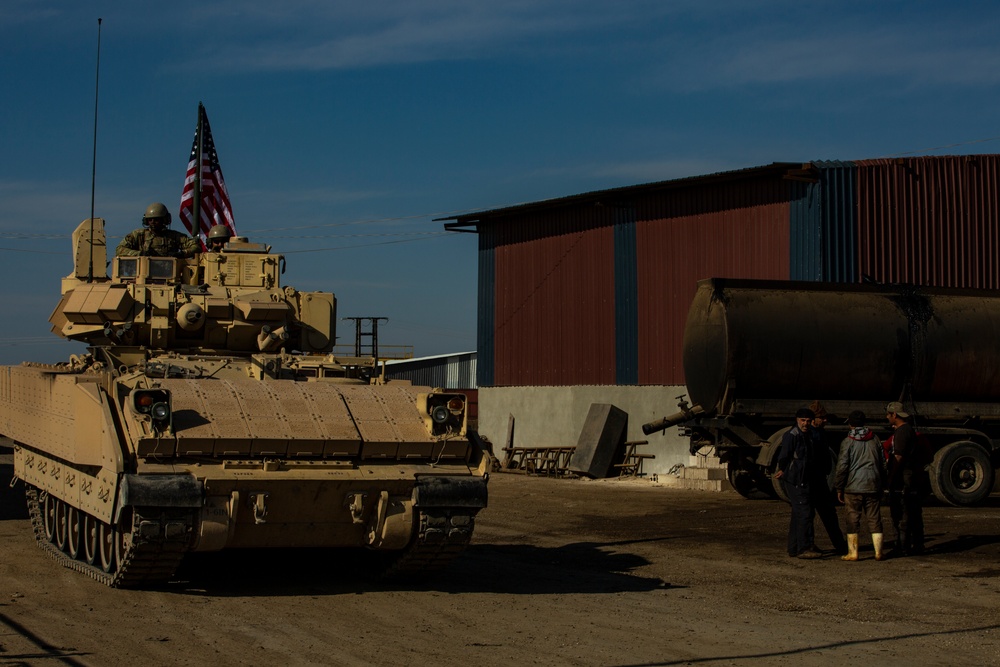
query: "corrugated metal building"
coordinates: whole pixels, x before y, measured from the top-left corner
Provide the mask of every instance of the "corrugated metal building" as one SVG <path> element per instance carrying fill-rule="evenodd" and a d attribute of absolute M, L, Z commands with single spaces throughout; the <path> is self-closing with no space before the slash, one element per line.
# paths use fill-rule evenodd
<path fill-rule="evenodd" d="M 658 400 L 684 392 L 681 350 L 684 321 L 698 280 L 710 277 L 754 278 L 857 282 L 863 279 L 957 287 L 998 288 L 1000 155 L 973 155 L 840 162 L 778 163 L 744 170 L 606 190 L 448 218 L 447 229 L 479 234 L 478 382 L 482 425 L 489 422 L 489 388 L 558 388 L 615 387 L 586 395 L 622 395 L 621 388 L 663 388 Z M 561 403 L 536 390 L 532 401 L 513 395 L 497 403 L 497 424 L 506 423 L 508 406 L 531 414 L 540 405 L 556 410 Z M 658 416 L 672 409 L 672 400 L 657 409 L 642 407 Z M 550 444 L 562 444 L 576 436 L 569 430 Z M 536 433 L 552 434 L 550 422 Z M 543 415 L 523 415 L 532 421 Z"/>
<path fill-rule="evenodd" d="M 391 380 L 407 380 L 416 385 L 452 389 L 473 389 L 477 387 L 476 380 L 477 352 L 463 352 L 458 353 L 401 360 L 390 360 L 385 362 L 385 377 Z"/>

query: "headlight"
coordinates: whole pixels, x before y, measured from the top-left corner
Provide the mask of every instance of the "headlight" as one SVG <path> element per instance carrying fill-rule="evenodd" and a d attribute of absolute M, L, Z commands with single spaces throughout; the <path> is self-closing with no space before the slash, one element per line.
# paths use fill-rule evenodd
<path fill-rule="evenodd" d="M 130 406 L 133 412 L 150 417 L 153 423 L 154 428 L 161 431 L 169 428 L 171 423 L 171 397 L 169 391 L 162 389 L 134 389 L 130 395 Z"/>
<path fill-rule="evenodd" d="M 155 421 L 165 421 L 169 419 L 170 415 L 170 409 L 168 404 L 160 402 L 162 403 L 154 403 L 150 409 L 150 414 Z"/>
<path fill-rule="evenodd" d="M 467 406 L 466 397 L 461 394 L 432 392 L 427 394 L 420 394 L 418 400 L 418 407 L 432 436 L 436 437 L 450 434 L 460 434 L 464 432 Z"/>
<path fill-rule="evenodd" d="M 443 405 L 435 406 L 431 411 L 431 416 L 433 421 L 438 424 L 442 424 L 448 421 L 451 415 L 451 413 L 447 407 Z"/>

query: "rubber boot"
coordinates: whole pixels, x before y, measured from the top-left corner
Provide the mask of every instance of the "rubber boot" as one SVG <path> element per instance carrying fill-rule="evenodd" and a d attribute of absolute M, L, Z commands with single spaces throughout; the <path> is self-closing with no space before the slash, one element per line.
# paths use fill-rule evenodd
<path fill-rule="evenodd" d="M 848 534 L 847 536 L 848 553 L 842 556 L 840 560 L 849 561 L 858 561 L 858 534 Z"/>
<path fill-rule="evenodd" d="M 875 554 L 875 561 L 882 561 L 884 557 L 883 550 L 883 533 L 873 533 L 872 538 Z"/>

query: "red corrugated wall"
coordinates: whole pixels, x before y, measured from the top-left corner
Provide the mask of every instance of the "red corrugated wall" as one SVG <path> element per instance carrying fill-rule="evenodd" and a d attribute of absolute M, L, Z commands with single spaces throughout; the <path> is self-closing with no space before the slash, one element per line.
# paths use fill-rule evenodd
<path fill-rule="evenodd" d="M 857 161 L 858 191 L 859 267 L 861 272 L 880 282 L 906 282 L 934 286 L 1000 289 L 998 266 L 1000 255 L 998 180 L 1000 176 L 1000 155 L 970 155 Z"/>
<path fill-rule="evenodd" d="M 614 245 L 611 211 L 602 207 L 589 206 L 560 211 L 506 217 L 500 224 L 495 252 L 496 276 L 494 385 L 515 386 L 613 385 L 615 380 Z"/>
<path fill-rule="evenodd" d="M 682 350 L 683 334 L 687 313 L 699 280 L 711 277 L 789 279 L 789 181 L 767 178 L 687 190 L 676 190 L 644 200 L 637 211 L 638 321 L 639 385 L 683 384 Z"/>

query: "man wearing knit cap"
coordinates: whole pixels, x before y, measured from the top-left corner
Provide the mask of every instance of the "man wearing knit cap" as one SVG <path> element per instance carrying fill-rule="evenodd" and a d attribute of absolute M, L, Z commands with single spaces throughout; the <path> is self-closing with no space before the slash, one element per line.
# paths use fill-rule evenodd
<path fill-rule="evenodd" d="M 911 415 L 899 401 L 889 403 L 886 408 L 887 418 L 894 431 L 888 459 L 888 481 L 890 513 L 897 535 L 892 555 L 896 556 L 917 555 L 924 551 L 924 525 L 922 513 L 922 504 L 928 492 L 929 481 L 924 467 L 931 461 L 928 449 L 915 430 L 911 422 Z"/>
<path fill-rule="evenodd" d="M 826 408 L 818 399 L 809 405 L 809 409 L 814 413 L 814 417 L 812 421 L 812 425 L 814 429 L 822 429 L 828 421 L 828 414 Z"/>
<path fill-rule="evenodd" d="M 810 491 L 815 475 L 814 471 L 815 461 L 812 438 L 809 432 L 814 414 L 809 408 L 801 408 L 795 414 L 795 425 L 782 436 L 782 443 L 779 452 L 775 477 L 784 481 L 791 506 L 791 517 L 788 535 L 788 556 L 806 559 L 820 558 L 822 554 L 814 548 L 812 530 L 815 513 Z"/>
<path fill-rule="evenodd" d="M 816 513 L 820 518 L 836 553 L 842 555 L 848 553 L 848 545 L 841 528 L 833 493 L 829 486 L 828 480 L 834 469 L 834 457 L 825 439 L 824 428 L 828 420 L 828 414 L 825 406 L 817 400 L 808 407 L 814 414 L 811 424 L 810 433 L 812 438 L 815 464 L 813 469 L 814 479 L 811 485 L 811 501 Z M 813 545 L 815 549 L 815 537 L 811 526 L 810 533 L 813 537 Z"/>

